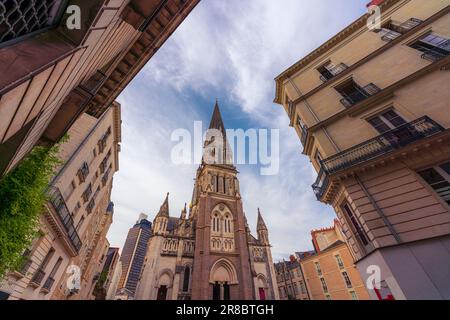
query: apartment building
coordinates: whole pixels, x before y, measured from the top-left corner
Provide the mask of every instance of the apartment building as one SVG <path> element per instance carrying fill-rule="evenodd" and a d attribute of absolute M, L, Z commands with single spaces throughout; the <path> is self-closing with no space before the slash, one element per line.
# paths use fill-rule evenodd
<path fill-rule="evenodd" d="M 450 78 L 450 0 L 386 0 L 377 2 L 382 15 L 380 25 L 372 25 L 369 13 L 363 16 L 277 77 L 275 102 L 283 106 L 303 146 L 303 154 L 309 157 L 319 176 L 312 186 L 318 200 L 332 206 L 336 212 L 351 253 L 364 281 L 372 276 L 374 289 L 369 291 L 372 299 L 450 299 L 450 129 L 448 82 Z"/>
<path fill-rule="evenodd" d="M 24 254 L 26 261 L 21 269 L 10 274 L 7 281 L 9 299 L 19 299 L 32 300 L 77 298 L 90 299 L 95 276 L 102 270 L 105 255 L 109 245 L 106 239 L 106 234 L 112 221 L 113 209 L 110 199 L 113 175 L 118 169 L 118 155 L 120 148 L 121 130 L 120 104 L 114 103 L 112 107 L 98 119 L 87 114 L 82 114 L 68 132 L 70 138 L 61 146 L 59 155 L 65 164 L 61 166 L 49 187 L 50 198 L 40 219 L 39 235 Z M 67 281 L 68 277 L 77 277 L 80 283 L 79 287 L 68 288 Z"/>
<path fill-rule="evenodd" d="M 112 248 L 111 246 L 108 250 L 106 261 L 103 270 L 105 274 L 105 281 L 103 285 L 105 289 L 105 295 L 106 293 L 105 300 L 114 300 L 116 292 L 117 292 L 118 286 L 122 271 L 122 268 L 120 259 L 119 248 Z"/>
<path fill-rule="evenodd" d="M 297 256 L 306 285 L 311 300 L 369 300 L 370 296 L 360 275 L 359 272 L 353 262 L 353 258 L 341 231 L 339 222 L 335 220 L 333 227 L 316 230 L 311 231 L 314 253 L 300 253 Z"/>
<path fill-rule="evenodd" d="M 0 6 L 0 75 L 0 177 L 14 168 L 35 145 L 56 143 L 62 137 L 81 114 L 86 113 L 98 119 L 113 102 L 119 94 L 180 24 L 200 0 L 92 0 L 88 1 L 72 0 L 43 0 L 39 1 L 1 1 Z"/>
<path fill-rule="evenodd" d="M 296 257 L 292 255 L 289 261 L 284 261 L 273 264 L 275 265 L 276 276 L 280 299 L 281 300 L 309 300 L 309 296 L 307 288 L 305 282 L 300 264 Z"/>

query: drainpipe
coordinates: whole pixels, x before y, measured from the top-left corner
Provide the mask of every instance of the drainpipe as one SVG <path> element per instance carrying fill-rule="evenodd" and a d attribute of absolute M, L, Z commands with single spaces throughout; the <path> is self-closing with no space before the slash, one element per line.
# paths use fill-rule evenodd
<path fill-rule="evenodd" d="M 394 227 L 390 222 L 386 216 L 373 197 L 363 183 L 358 176 L 358 175 L 355 174 L 355 179 L 369 200 L 376 210 L 378 214 L 382 219 L 389 230 L 396 240 L 397 244 L 403 243 L 400 237 Z"/>

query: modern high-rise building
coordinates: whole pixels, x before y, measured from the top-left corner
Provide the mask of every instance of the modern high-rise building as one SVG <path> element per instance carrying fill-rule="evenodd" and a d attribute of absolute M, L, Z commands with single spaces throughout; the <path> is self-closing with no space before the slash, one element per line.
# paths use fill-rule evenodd
<path fill-rule="evenodd" d="M 373 299 L 450 299 L 450 124 L 448 83 L 450 79 L 450 0 L 386 0 L 377 2 L 382 16 L 366 14 L 285 71 L 276 78 L 276 93 L 275 102 L 282 105 L 304 148 L 303 153 L 309 157 L 318 174 L 313 189 L 319 201 L 331 205 L 335 210 L 356 265 L 364 281 L 371 278 L 373 289 L 368 291 Z"/>
<path fill-rule="evenodd" d="M 20 161 L 37 144 L 49 144 L 59 141 L 79 116 L 85 113 L 98 119 L 145 64 L 155 53 L 197 4 L 200 0 L 92 0 L 86 1 L 64 0 L 42 0 L 38 1 L 0 1 L 0 170 L 0 176 L 14 168 Z"/>
<path fill-rule="evenodd" d="M 243 208 L 236 168 L 233 163 L 224 125 L 217 101 L 216 103 L 205 142 L 202 163 L 197 170 L 189 214 L 186 205 L 178 217 L 170 217 L 168 193 L 155 218 L 153 225 L 153 233 L 150 239 L 141 278 L 135 295 L 135 299 L 150 300 L 255 300 L 278 299 L 278 294 L 268 229 L 258 208 L 257 229 L 257 238 L 251 234 Z"/>
<path fill-rule="evenodd" d="M 68 141 L 61 145 L 59 157 L 65 162 L 58 170 L 49 187 L 50 201 L 46 204 L 38 226 L 40 235 L 24 253 L 25 263 L 21 269 L 10 273 L 7 278 L 9 299 L 24 299 L 28 300 L 45 299 L 92 299 L 92 286 L 95 282 L 95 278 L 102 269 L 105 255 L 109 245 L 106 239 L 106 234 L 112 221 L 113 209 L 110 198 L 114 173 L 118 170 L 118 161 L 121 137 L 121 127 L 120 104 L 114 103 L 99 119 L 87 114 L 81 115 L 70 129 Z M 74 271 L 81 285 L 71 288 L 66 286 L 70 270 Z"/>
<path fill-rule="evenodd" d="M 149 240 L 152 233 L 152 223 L 147 220 L 147 215 L 143 214 L 140 214 L 139 219 L 133 227 L 129 231 L 122 252 L 120 260 L 122 267 L 122 272 L 118 287 L 119 289 L 126 288 L 127 290 L 133 297 L 140 277 L 143 266 Z"/>

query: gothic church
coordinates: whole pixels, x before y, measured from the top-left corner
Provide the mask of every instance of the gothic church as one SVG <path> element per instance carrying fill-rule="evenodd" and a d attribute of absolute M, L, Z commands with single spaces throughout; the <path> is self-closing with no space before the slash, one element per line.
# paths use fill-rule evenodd
<path fill-rule="evenodd" d="M 204 146 L 203 161 L 197 171 L 192 199 L 189 208 L 189 216 L 185 205 L 179 218 L 171 217 L 169 213 L 169 193 L 166 197 L 153 223 L 153 233 L 149 241 L 145 262 L 134 299 L 155 300 L 275 300 L 279 298 L 267 227 L 258 208 L 257 238 L 251 235 L 243 209 L 236 169 L 232 162 L 225 130 L 217 101 L 216 103 Z M 206 162 L 206 155 L 213 159 Z"/>

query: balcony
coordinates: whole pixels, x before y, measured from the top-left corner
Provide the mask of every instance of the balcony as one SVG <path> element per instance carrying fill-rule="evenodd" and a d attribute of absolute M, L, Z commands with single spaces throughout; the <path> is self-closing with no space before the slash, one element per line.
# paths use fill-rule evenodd
<path fill-rule="evenodd" d="M 421 58 L 427 60 L 434 62 L 442 59 L 450 55 L 450 40 L 448 40 L 433 48 L 431 48 L 427 50 L 422 54 Z"/>
<path fill-rule="evenodd" d="M 33 276 L 31 280 L 30 284 L 36 287 L 39 287 L 41 285 L 42 281 L 45 276 L 45 272 L 41 269 L 38 269 Z"/>
<path fill-rule="evenodd" d="M 323 160 L 320 172 L 316 181 L 312 187 L 318 199 L 320 200 L 328 187 L 329 181 L 328 175 L 344 170 L 356 165 L 369 161 L 415 142 L 422 139 L 444 131 L 445 129 L 433 120 L 426 116 L 389 131 L 335 155 Z"/>
<path fill-rule="evenodd" d="M 67 2 L 63 0 L 30 0 L 26 1 L 16 0 L 0 1 L 0 20 L 1 24 L 0 31 L 0 42 L 3 46 L 4 43 L 18 38 L 19 37 L 38 32 L 47 30 L 49 28 L 56 26 L 64 8 L 66 6 Z"/>
<path fill-rule="evenodd" d="M 333 78 L 347 69 L 348 69 L 348 66 L 346 64 L 342 63 L 331 68 L 327 68 L 321 71 L 320 70 L 321 74 L 320 79 L 324 82 L 326 82 Z"/>
<path fill-rule="evenodd" d="M 351 107 L 377 93 L 381 91 L 379 87 L 372 83 L 371 83 L 366 86 L 361 88 L 362 87 L 360 87 L 352 92 L 347 94 L 344 94 L 344 98 L 343 98 L 339 101 L 347 108 Z"/>
<path fill-rule="evenodd" d="M 43 286 L 42 287 L 41 291 L 45 292 L 43 293 L 48 293 L 50 292 L 53 285 L 55 281 L 52 277 L 48 277 L 45 282 Z"/>
<path fill-rule="evenodd" d="M 406 33 L 410 30 L 421 24 L 423 21 L 419 19 L 413 18 L 412 18 L 402 23 L 399 23 L 391 22 L 387 27 L 382 29 L 383 33 L 383 35 L 381 38 L 383 41 L 390 42 L 394 40 L 402 35 Z"/>
<path fill-rule="evenodd" d="M 81 241 L 75 228 L 73 219 L 58 188 L 52 186 L 49 191 L 50 202 L 54 210 L 57 214 L 60 220 L 64 227 L 71 244 L 75 248 L 78 253 L 81 247 Z"/>

